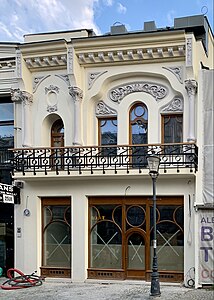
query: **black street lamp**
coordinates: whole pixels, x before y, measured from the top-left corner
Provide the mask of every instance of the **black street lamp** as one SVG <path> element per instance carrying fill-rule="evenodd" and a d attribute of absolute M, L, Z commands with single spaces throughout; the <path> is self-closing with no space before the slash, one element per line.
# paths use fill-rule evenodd
<path fill-rule="evenodd" d="M 157 236 L 156 227 L 156 181 L 159 174 L 159 172 L 160 158 L 155 155 L 151 155 L 147 157 L 147 160 L 149 168 L 149 175 L 151 176 L 153 184 L 153 224 L 154 228 L 153 233 L 153 261 L 152 268 L 151 281 L 151 285 L 150 296 L 159 296 L 161 295 L 160 288 L 159 279 L 158 266 L 157 253 L 156 249 L 157 245 L 156 234 Z"/>

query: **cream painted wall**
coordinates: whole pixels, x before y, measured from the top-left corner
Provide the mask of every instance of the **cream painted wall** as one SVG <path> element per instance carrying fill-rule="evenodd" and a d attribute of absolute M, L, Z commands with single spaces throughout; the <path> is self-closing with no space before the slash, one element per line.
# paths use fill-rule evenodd
<path fill-rule="evenodd" d="M 26 274 L 35 270 L 40 272 L 41 260 L 41 206 L 40 197 L 62 197 L 67 196 L 71 197 L 72 215 L 72 281 L 78 282 L 82 282 L 87 278 L 88 258 L 88 205 L 87 196 L 125 196 L 126 187 L 130 186 L 126 196 L 138 196 L 140 195 L 152 197 L 152 182 L 148 175 L 131 176 L 127 175 L 124 179 L 119 176 L 106 176 L 104 177 L 90 176 L 86 179 L 80 177 L 75 179 L 69 178 L 63 180 L 58 177 L 50 181 L 47 177 L 40 181 L 39 177 L 36 181 L 26 180 L 22 192 L 22 200 L 21 204 L 16 206 L 15 216 L 15 228 L 22 227 L 22 234 L 21 238 L 16 237 L 16 249 L 15 266 L 20 269 Z M 184 177 L 175 177 L 164 175 L 158 178 L 157 185 L 157 196 L 165 195 L 180 195 L 184 196 L 184 229 L 185 233 L 184 248 L 185 266 L 184 275 L 190 267 L 194 266 L 194 235 L 192 229 L 194 226 L 193 215 L 189 215 L 190 209 L 193 214 L 194 185 L 195 177 L 192 173 Z M 30 210 L 31 214 L 29 217 L 24 216 L 23 212 L 26 207 Z M 191 203 L 189 208 L 189 194 L 191 198 Z"/>

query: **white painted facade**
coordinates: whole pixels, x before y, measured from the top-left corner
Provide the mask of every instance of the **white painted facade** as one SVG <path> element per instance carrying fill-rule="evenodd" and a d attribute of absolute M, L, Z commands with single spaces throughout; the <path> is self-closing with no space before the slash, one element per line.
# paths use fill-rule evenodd
<path fill-rule="evenodd" d="M 186 33 L 184 29 L 167 31 L 145 32 L 100 36 L 91 36 L 91 31 L 73 32 L 26 36 L 23 44 L 17 45 L 15 85 L 11 78 L 12 98 L 15 104 L 15 126 L 20 129 L 15 132 L 15 147 L 22 149 L 51 147 L 51 126 L 60 117 L 64 124 L 64 147 L 84 146 L 98 146 L 98 116 L 116 115 L 118 124 L 117 145 L 129 145 L 129 110 L 136 101 L 144 103 L 148 109 L 148 144 L 162 144 L 161 115 L 169 113 L 183 113 L 183 143 L 193 142 L 199 147 L 198 170 L 191 173 L 189 167 L 178 170 L 169 168 L 166 173 L 161 168 L 157 183 L 157 197 L 170 196 L 182 196 L 184 205 L 184 281 L 186 285 L 188 279 L 186 275 L 191 268 L 196 267 L 195 279 L 198 280 L 197 265 L 198 239 L 197 235 L 198 217 L 194 207 L 201 203 L 202 176 L 203 176 L 201 147 L 203 143 L 200 127 L 202 122 L 201 107 L 201 79 L 200 62 L 213 69 L 213 37 L 210 30 L 207 35 L 208 43 L 208 56 L 201 41 L 197 39 L 194 33 Z M 34 173 L 26 170 L 25 174 L 15 170 L 14 179 L 24 183 L 21 193 L 21 204 L 15 206 L 15 267 L 28 274 L 35 270 L 39 273 L 42 262 L 42 216 L 41 199 L 51 197 L 71 197 L 71 278 L 73 282 L 82 282 L 86 280 L 89 266 L 89 220 L 88 197 L 110 197 L 119 196 L 124 197 L 145 196 L 152 197 L 152 182 L 146 167 L 140 173 L 133 168 L 128 175 L 123 168 L 115 174 L 113 169 L 102 173 L 102 169 L 97 168 L 91 175 L 89 169 L 79 174 L 78 170 L 72 170 L 69 175 L 65 170 L 60 170 L 58 175 L 53 171 Z M 153 86 L 155 90 L 136 88 L 136 84 Z M 31 212 L 27 217 L 23 213 L 26 208 Z M 195 282 L 196 287 L 200 286 L 199 280 Z M 121 89 L 121 94 L 117 94 L 117 88 Z M 17 228 L 21 228 L 21 234 L 17 232 Z"/>

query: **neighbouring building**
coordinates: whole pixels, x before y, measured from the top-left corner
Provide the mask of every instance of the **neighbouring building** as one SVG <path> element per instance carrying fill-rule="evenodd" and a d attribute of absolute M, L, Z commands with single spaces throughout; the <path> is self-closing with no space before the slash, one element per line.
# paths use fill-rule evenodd
<path fill-rule="evenodd" d="M 153 220 L 152 205 L 152 182 L 148 172 L 147 155 L 156 154 L 161 160 L 157 188 L 157 249 L 160 281 L 183 282 L 187 286 L 199 287 L 205 284 L 212 284 L 214 279 L 213 260 L 213 228 L 214 224 L 213 173 L 213 34 L 206 17 L 200 15 L 174 19 L 174 27 L 156 28 L 155 22 L 145 22 L 143 30 L 128 32 L 124 25 L 112 26 L 110 32 L 97 37 L 92 30 L 85 29 L 69 31 L 26 35 L 23 43 L 0 43 L 1 64 L 0 75 L 0 126 L 8 126 L 7 138 L 3 130 L 0 136 L 1 148 L 14 146 L 12 163 L 8 166 L 13 172 L 13 184 L 21 189 L 21 203 L 14 205 L 14 266 L 26 273 L 36 270 L 42 275 L 52 277 L 68 277 L 74 282 L 82 282 L 88 279 L 137 279 L 150 280 L 152 259 Z M 8 108 L 8 114 L 4 114 L 4 106 Z"/>

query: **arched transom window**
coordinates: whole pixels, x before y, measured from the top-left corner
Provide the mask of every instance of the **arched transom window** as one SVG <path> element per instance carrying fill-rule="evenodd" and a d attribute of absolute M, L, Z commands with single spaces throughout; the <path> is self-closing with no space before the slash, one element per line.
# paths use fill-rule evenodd
<path fill-rule="evenodd" d="M 147 144 L 148 142 L 147 138 L 148 128 L 148 111 L 146 105 L 142 103 L 139 102 L 134 104 L 131 108 L 130 113 L 130 120 L 129 124 L 130 132 L 130 144 Z"/>

